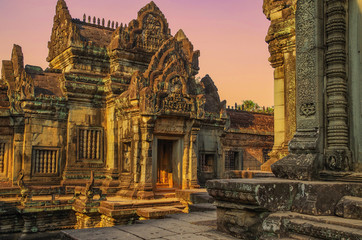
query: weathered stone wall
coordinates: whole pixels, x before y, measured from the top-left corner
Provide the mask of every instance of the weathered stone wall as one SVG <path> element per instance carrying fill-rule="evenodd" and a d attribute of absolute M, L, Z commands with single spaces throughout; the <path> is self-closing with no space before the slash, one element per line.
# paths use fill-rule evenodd
<path fill-rule="evenodd" d="M 224 132 L 222 128 L 217 128 L 210 126 L 204 126 L 198 133 L 197 137 L 198 159 L 198 169 L 199 167 L 198 176 L 198 180 L 200 184 L 204 185 L 208 179 L 212 179 L 224 177 L 223 176 L 224 171 L 222 154 L 223 150 L 221 144 L 221 137 Z M 201 160 L 206 156 L 204 155 L 214 156 L 214 161 L 213 159 L 212 166 L 210 163 L 207 170 L 201 168 L 202 165 Z"/>
<path fill-rule="evenodd" d="M 274 137 L 274 120 L 273 115 L 249 112 L 237 110 L 229 110 L 228 108 L 227 112 L 230 117 L 230 126 L 225 135 L 221 138 L 224 154 L 222 164 L 225 164 L 225 153 L 228 151 L 239 152 L 241 162 L 238 169 L 234 170 L 260 170 L 260 166 L 266 161 L 264 152 L 268 152 L 272 149 Z M 224 171 L 222 171 L 223 175 L 221 176 L 225 177 Z"/>
<path fill-rule="evenodd" d="M 69 114 L 67 122 L 67 164 L 64 171 L 64 183 L 69 183 L 73 180 L 87 180 L 92 170 L 100 177 L 105 175 L 105 168 L 107 156 L 107 152 L 104 150 L 107 142 L 106 133 L 106 128 L 105 109 L 101 108 L 96 108 L 87 104 L 72 104 L 69 110 Z M 90 137 L 89 134 L 95 134 L 91 131 L 97 131 L 97 136 L 92 135 Z M 81 156 L 81 151 L 89 151 L 84 153 L 84 157 Z M 83 135 L 81 135 L 80 130 L 84 130 Z M 98 148 L 94 144 L 95 140 L 97 142 Z"/>
<path fill-rule="evenodd" d="M 67 128 L 67 123 L 63 121 L 44 119 L 38 117 L 40 116 L 34 116 L 30 118 L 25 119 L 25 125 L 23 143 L 24 147 L 22 151 L 14 153 L 23 155 L 23 162 L 26 176 L 24 180 L 31 180 L 32 184 L 40 184 L 42 185 L 47 184 L 52 185 L 60 183 L 62 170 L 64 169 L 66 156 Z M 47 158 L 46 154 L 56 154 L 48 159 L 54 161 L 54 165 L 49 161 L 41 160 Z M 36 149 L 41 150 L 40 156 L 36 156 Z M 36 165 L 37 160 L 38 161 L 43 162 Z M 55 152 L 49 152 L 51 151 L 57 151 Z"/>
<path fill-rule="evenodd" d="M 288 154 L 288 144 L 296 130 L 296 108 L 295 104 L 296 94 L 296 71 L 295 60 L 296 62 L 295 39 L 295 18 L 296 4 L 297 0 L 264 0 L 263 9 L 265 15 L 271 22 L 266 39 L 266 41 L 269 45 L 270 56 L 269 61 L 274 69 L 274 115 L 275 119 L 274 124 L 274 144 L 272 152 L 270 154 L 270 160 L 261 167 L 264 170 L 270 171 L 270 165 Z"/>

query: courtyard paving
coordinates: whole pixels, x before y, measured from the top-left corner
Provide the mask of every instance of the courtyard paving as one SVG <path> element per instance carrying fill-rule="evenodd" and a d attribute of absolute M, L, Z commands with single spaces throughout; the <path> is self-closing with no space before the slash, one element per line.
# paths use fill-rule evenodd
<path fill-rule="evenodd" d="M 177 214 L 169 215 L 162 219 L 144 220 L 140 220 L 132 225 L 124 225 L 105 228 L 96 228 L 73 230 L 65 230 L 61 231 L 62 239 L 87 240 L 146 240 L 150 239 L 171 240 L 185 239 L 204 240 L 228 240 L 237 239 L 216 230 L 216 211 L 193 212 L 186 214 Z"/>

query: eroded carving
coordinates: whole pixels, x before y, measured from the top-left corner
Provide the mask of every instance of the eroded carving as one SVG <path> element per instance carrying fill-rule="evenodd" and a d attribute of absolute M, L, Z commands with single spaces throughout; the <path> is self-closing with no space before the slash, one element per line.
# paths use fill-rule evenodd
<path fill-rule="evenodd" d="M 302 104 L 300 108 L 300 114 L 307 117 L 314 115 L 316 112 L 316 108 L 315 103 L 304 103 L 306 104 Z"/>

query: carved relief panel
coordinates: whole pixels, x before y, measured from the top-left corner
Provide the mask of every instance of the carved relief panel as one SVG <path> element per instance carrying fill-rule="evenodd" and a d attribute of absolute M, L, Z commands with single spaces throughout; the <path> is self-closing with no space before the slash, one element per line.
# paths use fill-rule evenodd
<path fill-rule="evenodd" d="M 131 170 L 131 142 L 124 142 L 122 146 L 122 160 L 121 158 L 122 164 L 122 172 L 129 173 Z"/>
<path fill-rule="evenodd" d="M 143 19 L 143 23 L 144 29 L 142 35 L 142 41 L 138 42 L 138 44 L 142 44 L 142 46 L 138 46 L 143 48 L 148 51 L 153 52 L 158 50 L 164 40 L 161 37 L 161 31 L 162 31 L 161 27 L 161 23 L 153 14 L 149 14 Z"/>

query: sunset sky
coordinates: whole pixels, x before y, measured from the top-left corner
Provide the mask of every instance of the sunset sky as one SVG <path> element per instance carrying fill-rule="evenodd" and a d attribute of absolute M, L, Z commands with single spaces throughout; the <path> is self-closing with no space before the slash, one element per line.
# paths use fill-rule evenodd
<path fill-rule="evenodd" d="M 218 88 L 221 99 L 226 99 L 229 105 L 248 99 L 253 100 L 262 106 L 273 106 L 273 70 L 269 64 L 268 59 L 269 55 L 267 45 L 264 40 L 270 23 L 263 14 L 262 9 L 263 0 L 154 0 L 167 19 L 173 36 L 181 27 L 196 49 L 201 50 L 200 63 L 200 71 L 198 76 L 202 77 L 206 74 L 210 75 Z M 24 55 L 25 64 L 41 66 L 44 70 L 48 65 L 46 59 L 48 51 L 47 46 L 50 37 L 57 0 L 0 0 L 0 60 L 6 60 L 10 59 L 13 43 L 21 45 Z M 126 24 L 137 17 L 137 11 L 151 1 L 147 0 L 66 0 L 70 13 L 72 17 L 82 19 L 84 14 L 97 17 Z"/>

